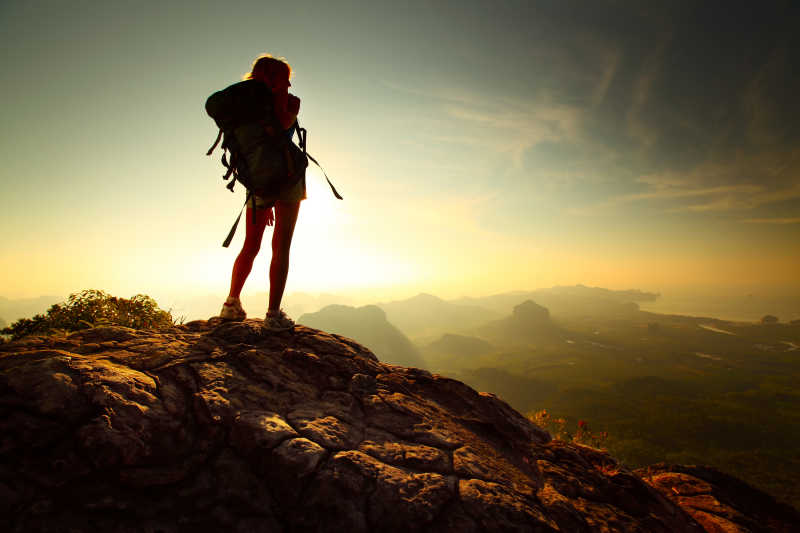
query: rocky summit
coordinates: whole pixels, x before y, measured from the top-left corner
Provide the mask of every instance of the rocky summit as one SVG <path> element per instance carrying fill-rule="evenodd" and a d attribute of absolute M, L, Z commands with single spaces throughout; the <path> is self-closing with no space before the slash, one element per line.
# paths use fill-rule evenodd
<path fill-rule="evenodd" d="M 159 333 L 112 326 L 87 329 L 66 336 L 34 337 L 0 345 L 0 530 L 5 531 L 136 532 L 220 531 L 253 532 L 306 531 L 459 531 L 629 531 L 662 532 L 791 530 L 799 524 L 797 513 L 738 481 L 698 471 L 661 467 L 656 472 L 633 473 L 602 450 L 556 441 L 494 395 L 478 392 L 458 381 L 416 369 L 387 365 L 351 339 L 300 326 L 289 332 L 263 335 L 260 321 L 196 321 Z"/>

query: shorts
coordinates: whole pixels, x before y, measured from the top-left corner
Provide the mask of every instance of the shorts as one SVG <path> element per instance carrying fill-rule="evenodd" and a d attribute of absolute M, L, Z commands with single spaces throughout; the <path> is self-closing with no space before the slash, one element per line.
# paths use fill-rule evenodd
<path fill-rule="evenodd" d="M 248 208 L 259 210 L 269 209 L 273 206 L 275 201 L 280 201 L 286 203 L 297 203 L 307 198 L 306 189 L 305 176 L 294 185 L 282 191 L 276 196 L 264 197 L 253 194 L 248 203 Z"/>

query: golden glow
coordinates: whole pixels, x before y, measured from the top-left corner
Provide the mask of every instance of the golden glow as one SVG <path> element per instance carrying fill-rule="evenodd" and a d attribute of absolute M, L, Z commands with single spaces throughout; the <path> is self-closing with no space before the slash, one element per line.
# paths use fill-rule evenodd
<path fill-rule="evenodd" d="M 797 286 L 800 269 L 800 154 L 793 131 L 797 85 L 785 76 L 797 60 L 788 40 L 755 46 L 769 31 L 687 25 L 686 40 L 656 39 L 646 51 L 630 40 L 625 24 L 646 23 L 645 33 L 663 37 L 662 17 L 641 18 L 621 10 L 612 28 L 575 26 L 576 17 L 557 17 L 565 25 L 550 32 L 551 17 L 512 16 L 509 26 L 475 26 L 487 39 L 468 39 L 446 11 L 395 10 L 320 3 L 304 39 L 296 40 L 285 21 L 300 16 L 304 6 L 285 5 L 287 17 L 271 17 L 269 3 L 250 2 L 239 29 L 213 59 L 201 52 L 218 20 L 216 10 L 166 10 L 136 5 L 120 32 L 108 32 L 106 8 L 72 9 L 69 3 L 5 2 L 5 65 L 4 124 L 15 140 L 7 144 L 0 208 L 0 297 L 60 295 L 95 287 L 118 295 L 172 293 L 182 298 L 204 293 L 224 298 L 244 233 L 242 225 L 230 249 L 220 246 L 245 197 L 225 191 L 219 156 L 203 156 L 217 132 L 202 106 L 207 95 L 235 81 L 262 49 L 252 36 L 269 36 L 269 50 L 293 63 L 292 91 L 302 98 L 300 123 L 310 131 L 310 150 L 324 165 L 346 200 L 335 201 L 315 166 L 308 170 L 309 199 L 302 206 L 292 249 L 287 291 L 344 291 L 399 299 L 423 291 L 446 297 L 575 284 L 660 291 L 682 286 Z M 268 290 L 269 229 L 244 291 L 250 295 Z M 365 13 L 393 21 L 398 32 L 363 31 Z M 746 70 L 724 58 L 753 48 Z M 329 28 L 353 36 L 330 49 Z M 726 46 L 703 49 L 711 30 Z M 697 54 L 677 52 L 698 49 L 708 69 L 693 68 Z M 517 68 L 522 56 L 531 68 Z"/>

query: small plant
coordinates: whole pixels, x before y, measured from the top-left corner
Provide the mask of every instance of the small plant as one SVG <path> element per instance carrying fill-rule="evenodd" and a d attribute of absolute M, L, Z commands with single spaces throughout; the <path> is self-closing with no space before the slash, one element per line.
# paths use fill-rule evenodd
<path fill-rule="evenodd" d="M 557 440 L 590 446 L 599 449 L 603 449 L 603 445 L 608 437 L 608 433 L 604 431 L 596 433 L 590 430 L 588 422 L 584 420 L 578 420 L 576 431 L 571 431 L 568 427 L 568 421 L 564 418 L 552 418 L 546 409 L 528 414 L 528 417 L 533 423 L 548 430 L 553 436 Z"/>
<path fill-rule="evenodd" d="M 138 294 L 128 299 L 115 297 L 102 291 L 90 289 L 71 294 L 67 301 L 51 306 L 45 315 L 38 314 L 31 318 L 23 318 L 3 329 L 2 333 L 11 335 L 12 341 L 30 335 L 54 334 L 63 335 L 73 331 L 106 325 L 118 325 L 138 329 L 150 329 L 161 330 L 177 325 L 170 311 L 161 310 L 153 299 L 146 295 Z"/>
<path fill-rule="evenodd" d="M 612 477 L 616 475 L 620 472 L 620 465 L 612 460 L 608 462 L 603 462 L 599 464 L 594 465 L 596 469 L 608 477 Z"/>

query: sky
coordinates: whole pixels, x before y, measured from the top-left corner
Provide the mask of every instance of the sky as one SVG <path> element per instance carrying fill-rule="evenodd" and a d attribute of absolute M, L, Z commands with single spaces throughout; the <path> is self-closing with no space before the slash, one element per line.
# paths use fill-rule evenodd
<path fill-rule="evenodd" d="M 309 130 L 308 145 L 345 199 L 336 201 L 315 166 L 308 170 L 309 197 L 302 205 L 293 244 L 287 292 L 367 292 L 381 298 L 427 292 L 452 297 L 573 284 L 662 292 L 701 288 L 800 290 L 800 50 L 800 10 L 795 2 L 477 1 L 397 2 L 62 2 L 6 0 L 0 4 L 1 200 L 0 295 L 9 298 L 63 295 L 94 287 L 124 297 L 139 293 L 175 298 L 202 293 L 226 297 L 231 267 L 244 237 L 242 226 L 229 249 L 220 247 L 244 200 L 244 190 L 227 191 L 218 158 L 204 156 L 217 133 L 203 106 L 208 95 L 242 78 L 254 58 L 265 51 L 286 58 L 293 68 L 292 91 L 301 98 L 300 123 Z M 244 293 L 266 292 L 269 246 L 263 246 Z"/>

